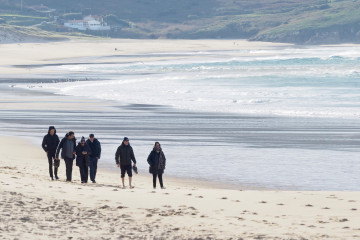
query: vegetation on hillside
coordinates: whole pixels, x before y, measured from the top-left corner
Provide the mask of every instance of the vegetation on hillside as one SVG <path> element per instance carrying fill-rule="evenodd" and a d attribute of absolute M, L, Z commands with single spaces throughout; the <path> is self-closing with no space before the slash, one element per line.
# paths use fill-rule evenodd
<path fill-rule="evenodd" d="M 360 43 L 360 0 L 215 0 L 101 0 L 64 0 L 60 1 L 52 0 L 0 0 L 0 24 L 12 26 L 34 27 L 52 32 L 66 32 L 70 31 L 63 26 L 64 21 L 83 18 L 88 15 L 100 15 L 112 27 L 111 31 L 104 32 L 88 31 L 82 33 L 94 35 L 115 37 L 150 38 L 244 38 L 254 40 L 282 42 L 289 42 L 301 44 L 340 43 L 349 42 Z M 39 11 L 35 6 L 46 6 L 50 11 Z"/>

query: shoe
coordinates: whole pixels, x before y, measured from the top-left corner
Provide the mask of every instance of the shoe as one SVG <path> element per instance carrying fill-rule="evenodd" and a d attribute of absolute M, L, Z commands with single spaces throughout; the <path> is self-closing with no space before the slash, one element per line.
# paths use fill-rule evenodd
<path fill-rule="evenodd" d="M 164 186 L 160 188 L 162 189 L 167 189 L 164 187 Z"/>
<path fill-rule="evenodd" d="M 86 183 L 83 181 L 81 181 L 81 183 Z"/>
<path fill-rule="evenodd" d="M 57 176 L 54 177 L 56 178 L 54 179 L 59 180 L 59 177 Z"/>
<path fill-rule="evenodd" d="M 66 180 L 66 182 L 71 182 L 71 180 Z"/>
<path fill-rule="evenodd" d="M 52 177 L 49 178 L 51 179 L 49 180 L 54 181 L 54 178 Z"/>
<path fill-rule="evenodd" d="M 92 183 L 96 183 L 95 179 L 94 181 L 93 179 Z"/>

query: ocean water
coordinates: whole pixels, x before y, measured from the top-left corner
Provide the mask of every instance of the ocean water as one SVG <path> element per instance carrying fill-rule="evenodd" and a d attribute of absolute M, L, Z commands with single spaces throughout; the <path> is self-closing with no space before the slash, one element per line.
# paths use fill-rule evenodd
<path fill-rule="evenodd" d="M 84 114 L 72 115 L 73 126 L 83 132 L 96 130 L 104 144 L 104 163 L 113 164 L 113 152 L 116 147 L 115 141 L 125 134 L 132 139 L 132 143 L 141 162 L 140 167 L 146 172 L 146 159 L 153 141 L 161 140 L 168 162 L 167 174 L 182 177 L 188 177 L 252 187 L 309 190 L 360 190 L 360 127 L 360 48 L 356 46 L 317 46 L 313 47 L 287 47 L 253 50 L 198 52 L 152 53 L 146 55 L 149 60 L 145 62 L 141 61 L 142 55 L 123 55 L 102 57 L 112 59 L 111 63 L 86 63 L 83 59 L 80 63 L 37 66 L 51 70 L 53 81 L 21 84 L 15 84 L 18 88 L 86 98 L 98 99 L 119 106 L 118 112 L 91 116 L 91 124 L 87 127 L 77 122 Z M 57 126 L 68 127 L 61 119 L 65 117 L 59 113 Z M 40 124 L 48 125 L 43 118 L 32 127 L 40 130 Z"/>

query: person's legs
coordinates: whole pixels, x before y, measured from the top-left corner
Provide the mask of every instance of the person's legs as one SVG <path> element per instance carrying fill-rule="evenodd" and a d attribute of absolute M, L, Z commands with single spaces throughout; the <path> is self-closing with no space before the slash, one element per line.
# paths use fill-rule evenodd
<path fill-rule="evenodd" d="M 97 170 L 98 159 L 96 158 L 94 158 L 93 165 L 93 180 L 95 181 Z"/>
<path fill-rule="evenodd" d="M 161 188 L 165 187 L 163 185 L 162 173 L 159 173 L 158 176 Z"/>
<path fill-rule="evenodd" d="M 90 179 L 91 181 L 95 181 L 94 165 L 96 158 L 94 158 L 90 157 L 89 165 L 90 171 Z"/>
<path fill-rule="evenodd" d="M 58 169 L 60 162 L 60 160 L 54 160 L 54 174 L 56 179 L 59 179 L 58 174 Z"/>
<path fill-rule="evenodd" d="M 127 174 L 129 177 L 129 184 L 130 188 L 133 188 L 132 183 L 131 185 L 132 179 L 132 167 L 130 164 L 128 167 L 127 165 L 126 172 L 127 170 Z"/>
<path fill-rule="evenodd" d="M 83 181 L 83 170 L 81 166 L 79 164 L 78 168 L 79 167 L 80 176 L 81 180 L 82 183 Z"/>
<path fill-rule="evenodd" d="M 86 161 L 84 161 L 83 169 L 84 179 L 83 180 L 86 184 L 88 181 L 89 166 L 86 164 Z"/>
<path fill-rule="evenodd" d="M 123 188 L 125 188 L 125 182 L 124 184 L 125 180 L 125 176 L 126 168 L 125 167 L 120 165 L 121 175 L 121 177 Z"/>
<path fill-rule="evenodd" d="M 53 168 L 52 170 L 53 161 L 52 154 L 48 152 L 47 155 L 49 167 L 49 174 L 51 179 L 53 180 Z"/>
<path fill-rule="evenodd" d="M 156 186 L 157 174 L 155 173 L 153 173 L 153 188 L 156 188 Z"/>
<path fill-rule="evenodd" d="M 72 173 L 73 159 L 67 158 L 63 159 L 65 160 L 66 168 L 66 173 L 67 181 L 71 181 L 72 179 Z"/>

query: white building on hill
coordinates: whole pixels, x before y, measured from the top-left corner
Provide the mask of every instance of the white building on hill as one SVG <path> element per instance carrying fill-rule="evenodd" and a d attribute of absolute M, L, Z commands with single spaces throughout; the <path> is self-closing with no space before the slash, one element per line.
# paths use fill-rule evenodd
<path fill-rule="evenodd" d="M 104 22 L 102 17 L 96 16 L 91 16 L 91 15 L 83 18 L 83 20 L 71 20 L 67 22 L 64 23 L 64 26 L 71 28 L 75 28 L 76 29 L 85 31 L 86 30 L 92 30 L 96 31 L 101 30 L 110 30 L 110 26 L 106 26 L 108 25 Z"/>

